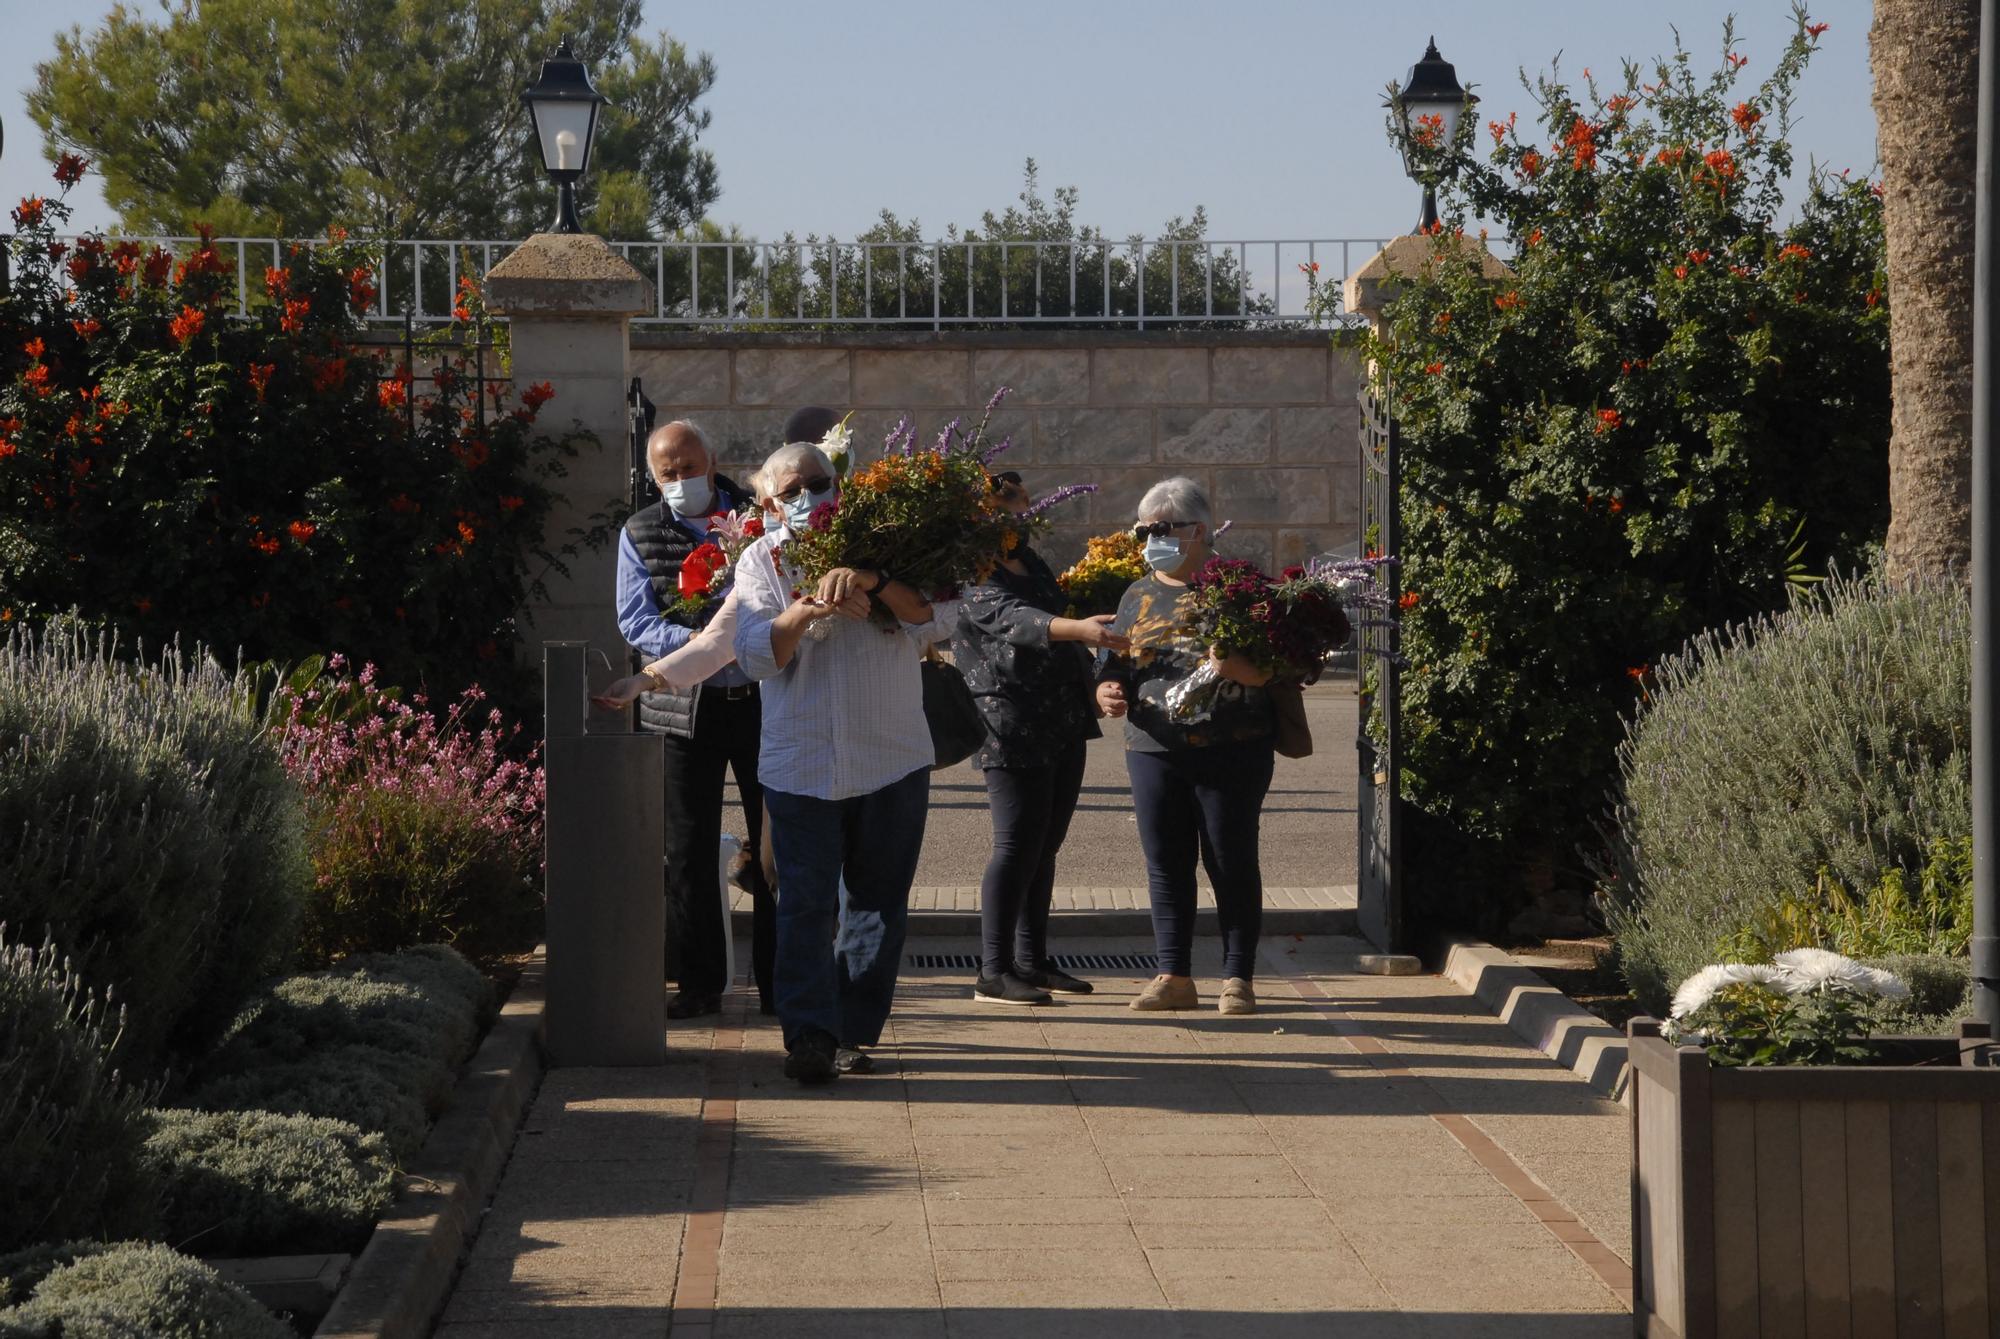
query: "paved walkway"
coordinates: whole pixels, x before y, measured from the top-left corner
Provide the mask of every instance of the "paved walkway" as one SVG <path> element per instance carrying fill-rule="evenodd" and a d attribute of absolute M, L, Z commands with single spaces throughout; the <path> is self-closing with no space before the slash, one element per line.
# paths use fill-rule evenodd
<path fill-rule="evenodd" d="M 963 972 L 908 970 L 877 1074 L 804 1091 L 782 1079 L 777 1029 L 734 1000 L 719 1027 L 674 1031 L 669 1064 L 652 1070 L 558 1070 L 548 1076 L 438 1333 L 441 1339 L 511 1336 L 1049 1336 L 1395 1336 L 1399 1339 L 1607 1339 L 1628 1334 L 1626 1116 L 1439 979 L 1351 976 L 1358 940 L 1286 938 L 1267 944 L 1258 1016 L 1135 1015 L 1123 1007 L 1139 983 L 1128 974 L 1095 973 L 1099 995 L 1041 1010 L 1008 1010 L 969 1001 Z M 1077 951 L 1137 952 L 1151 944 L 1077 941 Z M 963 942 L 912 943 L 914 952 L 964 951 Z"/>

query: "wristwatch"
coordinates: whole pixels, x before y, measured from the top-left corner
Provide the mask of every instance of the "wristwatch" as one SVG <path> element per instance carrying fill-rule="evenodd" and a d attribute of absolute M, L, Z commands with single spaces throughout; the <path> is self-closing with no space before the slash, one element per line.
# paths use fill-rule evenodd
<path fill-rule="evenodd" d="M 876 582 L 866 593 L 871 595 L 879 593 L 893 578 L 885 568 L 879 568 L 874 570 L 877 578 Z"/>

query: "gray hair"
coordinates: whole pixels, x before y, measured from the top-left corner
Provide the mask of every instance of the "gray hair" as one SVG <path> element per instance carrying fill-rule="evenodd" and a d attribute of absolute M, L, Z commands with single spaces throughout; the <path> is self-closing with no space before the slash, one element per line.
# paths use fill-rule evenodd
<path fill-rule="evenodd" d="M 758 473 L 766 488 L 770 488 L 783 473 L 816 463 L 828 478 L 836 478 L 837 474 L 832 463 L 817 444 L 791 443 L 780 447 L 768 457 Z"/>
<path fill-rule="evenodd" d="M 1214 530 L 1210 505 L 1202 488 L 1192 478 L 1177 476 L 1158 482 L 1144 494 L 1137 506 L 1135 519 L 1141 522 L 1161 520 L 1198 521 L 1212 537 Z"/>
<path fill-rule="evenodd" d="M 647 444 L 649 452 L 653 442 L 670 430 L 678 429 L 691 435 L 700 443 L 711 469 L 717 464 L 717 454 L 709 436 L 699 424 L 689 419 L 675 419 L 659 426 L 649 435 Z"/>

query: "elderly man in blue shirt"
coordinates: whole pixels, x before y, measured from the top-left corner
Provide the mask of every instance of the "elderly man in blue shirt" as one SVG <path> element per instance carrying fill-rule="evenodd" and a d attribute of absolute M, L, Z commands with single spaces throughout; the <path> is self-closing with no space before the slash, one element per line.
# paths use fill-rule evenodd
<path fill-rule="evenodd" d="M 924 648 L 950 636 L 957 603 L 934 605 L 891 573 L 841 568 L 827 574 L 810 594 L 793 595 L 798 577 L 785 566 L 781 545 L 791 530 L 804 528 L 814 508 L 837 498 L 837 474 L 819 447 L 795 442 L 771 455 L 759 477 L 782 512 L 785 528 L 758 541 L 738 563 L 737 664 L 761 683 L 765 705 L 761 756 L 779 878 L 775 996 L 788 1054 L 784 1073 L 808 1085 L 873 1068 L 862 1048 L 877 1044 L 890 1012 L 905 939 L 909 893 L 921 850 L 934 750 L 923 706 L 919 664 Z M 897 618 L 887 627 L 867 616 L 878 600 Z"/>
<path fill-rule="evenodd" d="M 717 1013 L 726 985 L 726 926 L 717 879 L 726 768 L 733 771 L 744 808 L 751 852 L 757 850 L 763 815 L 759 782 L 760 696 L 755 682 L 735 665 L 728 665 L 686 694 L 664 685 L 639 697 L 640 727 L 665 736 L 666 884 L 670 948 L 678 951 L 677 991 L 666 1007 L 670 1019 Z M 660 425 L 647 440 L 647 466 L 663 497 L 626 521 L 619 540 L 616 595 L 619 626 L 627 642 L 649 663 L 679 648 L 720 609 L 720 594 L 692 617 L 676 611 L 681 563 L 706 540 L 714 519 L 752 505 L 750 492 L 717 473 L 713 450 L 701 429 L 689 421 Z M 754 860 L 747 871 L 757 916 L 771 916 L 771 895 Z M 768 1013 L 771 1009 L 769 961 L 758 961 L 758 988 Z"/>

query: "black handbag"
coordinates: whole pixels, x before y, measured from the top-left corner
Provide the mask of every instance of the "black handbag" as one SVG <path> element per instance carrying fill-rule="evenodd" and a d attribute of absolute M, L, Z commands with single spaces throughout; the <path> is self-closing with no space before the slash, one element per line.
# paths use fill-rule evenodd
<path fill-rule="evenodd" d="M 933 770 L 952 766 L 971 756 L 985 740 L 986 726 L 961 672 L 928 648 L 920 664 L 924 711 L 931 733 L 935 757 Z"/>

